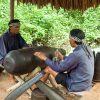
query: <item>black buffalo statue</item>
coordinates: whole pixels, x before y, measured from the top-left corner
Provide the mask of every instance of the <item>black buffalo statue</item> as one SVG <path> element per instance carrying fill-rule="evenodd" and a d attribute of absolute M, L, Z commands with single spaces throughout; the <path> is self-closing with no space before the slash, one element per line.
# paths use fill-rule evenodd
<path fill-rule="evenodd" d="M 37 66 L 39 66 L 43 69 L 47 66 L 44 62 L 44 61 L 41 60 L 37 57 L 32 54 L 36 52 L 41 52 L 45 53 L 45 54 L 48 58 L 52 60 L 54 57 L 54 52 L 58 49 L 64 56 L 66 53 L 64 49 L 49 47 L 43 46 L 39 46 L 37 47 L 27 48 L 15 50 L 12 51 L 7 54 L 4 60 L 4 66 L 6 71 L 10 73 L 15 75 L 19 75 L 29 73 L 34 70 Z"/>
<path fill-rule="evenodd" d="M 95 65 L 94 70 L 94 74 L 93 81 L 96 82 L 100 82 L 100 52 L 97 52 L 95 55 L 95 60 L 94 67 Z"/>

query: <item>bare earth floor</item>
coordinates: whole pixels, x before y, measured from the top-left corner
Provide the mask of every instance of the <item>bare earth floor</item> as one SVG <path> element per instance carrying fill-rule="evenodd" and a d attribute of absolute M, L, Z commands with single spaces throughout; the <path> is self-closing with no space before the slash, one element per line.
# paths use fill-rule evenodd
<path fill-rule="evenodd" d="M 3 73 L 0 77 L 0 100 L 4 100 L 5 98 L 9 93 L 8 94 L 7 89 L 13 85 L 13 83 L 9 81 L 9 78 L 7 74 Z M 100 82 L 97 83 L 96 82 L 92 89 L 88 92 L 86 92 L 83 99 L 81 100 L 100 100 Z M 30 100 L 27 93 L 23 93 L 17 100 Z M 67 98 L 65 99 L 67 100 Z"/>

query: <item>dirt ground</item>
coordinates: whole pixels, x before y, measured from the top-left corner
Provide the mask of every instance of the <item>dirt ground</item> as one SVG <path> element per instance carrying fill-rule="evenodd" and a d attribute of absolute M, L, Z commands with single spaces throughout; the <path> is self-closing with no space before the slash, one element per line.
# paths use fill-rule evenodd
<path fill-rule="evenodd" d="M 8 91 L 7 93 L 7 89 L 13 85 L 13 83 L 9 81 L 9 78 L 7 74 L 6 73 L 2 73 L 2 75 L 0 77 L 0 100 L 4 100 L 5 98 L 9 93 Z M 92 89 L 88 92 L 86 92 L 83 99 L 81 100 L 100 100 L 100 83 L 98 82 L 97 84 L 96 82 Z M 17 100 L 31 100 L 26 92 L 22 94 Z M 68 100 L 67 98 L 66 100 Z"/>
<path fill-rule="evenodd" d="M 11 82 L 10 83 L 9 78 L 7 73 L 2 73 L 2 75 L 0 77 L 0 100 L 4 100 L 5 98 L 9 93 L 8 91 L 7 93 L 7 89 L 13 85 L 15 84 Z M 30 99 L 27 93 L 23 93 L 17 100 L 30 100 Z"/>

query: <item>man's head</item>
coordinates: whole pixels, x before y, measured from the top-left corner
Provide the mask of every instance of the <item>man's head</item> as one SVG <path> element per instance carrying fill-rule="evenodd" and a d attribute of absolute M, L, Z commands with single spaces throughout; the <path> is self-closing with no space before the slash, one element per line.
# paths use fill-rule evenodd
<path fill-rule="evenodd" d="M 72 47 L 78 47 L 76 46 L 82 44 L 83 40 L 85 37 L 85 35 L 83 31 L 79 29 L 72 29 L 70 32 L 69 38 L 70 44 Z"/>
<path fill-rule="evenodd" d="M 20 21 L 17 19 L 14 19 L 10 20 L 8 24 L 10 32 L 13 34 L 11 35 L 14 35 L 18 33 L 19 33 L 20 27 Z"/>

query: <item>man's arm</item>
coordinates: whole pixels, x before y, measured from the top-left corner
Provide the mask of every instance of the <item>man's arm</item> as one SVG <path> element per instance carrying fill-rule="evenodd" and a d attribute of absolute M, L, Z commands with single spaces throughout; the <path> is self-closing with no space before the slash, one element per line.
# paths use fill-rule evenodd
<path fill-rule="evenodd" d="M 23 39 L 21 35 L 19 36 L 20 46 L 21 48 L 26 47 L 28 47 L 28 45 L 24 39 Z"/>
<path fill-rule="evenodd" d="M 41 52 L 36 52 L 34 55 L 38 57 L 42 60 L 44 60 L 47 65 L 54 70 L 58 72 L 62 72 L 67 71 L 68 72 L 74 68 L 75 68 L 78 62 L 78 57 L 73 53 L 72 53 L 68 56 L 62 61 L 53 61 L 46 57 L 45 54 L 44 54 Z"/>
<path fill-rule="evenodd" d="M 47 59 L 46 58 L 45 63 L 54 70 L 58 72 L 62 72 L 67 71 L 68 72 L 77 66 L 78 61 L 78 57 L 76 56 L 74 55 L 76 54 L 71 53 L 73 54 L 71 54 L 66 58 L 62 61 L 58 62 L 57 60 L 57 62 L 49 60 L 51 59 Z"/>

